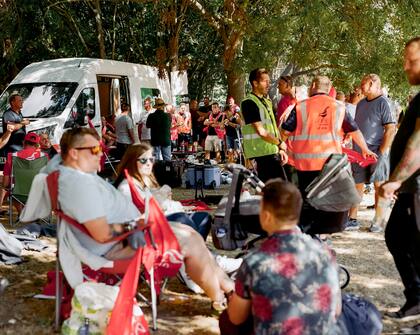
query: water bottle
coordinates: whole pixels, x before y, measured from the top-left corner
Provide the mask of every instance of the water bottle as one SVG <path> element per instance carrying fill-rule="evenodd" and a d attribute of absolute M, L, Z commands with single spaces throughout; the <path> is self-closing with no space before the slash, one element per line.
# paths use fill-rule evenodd
<path fill-rule="evenodd" d="M 78 335 L 89 335 L 89 319 L 87 318 L 84 319 L 84 323 L 78 330 Z"/>

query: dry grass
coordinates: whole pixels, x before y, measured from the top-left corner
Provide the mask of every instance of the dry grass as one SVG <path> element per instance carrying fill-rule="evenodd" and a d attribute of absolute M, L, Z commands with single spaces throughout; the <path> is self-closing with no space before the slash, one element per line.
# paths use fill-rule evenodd
<path fill-rule="evenodd" d="M 344 291 L 355 293 L 366 297 L 376 304 L 381 312 L 395 309 L 403 303 L 402 286 L 391 256 L 386 248 L 382 234 L 367 233 L 367 224 L 374 214 L 372 210 L 362 209 L 360 214 L 364 227 L 361 232 L 349 232 L 337 234 L 333 237 L 333 243 L 339 262 L 346 266 L 351 273 L 351 283 Z M 47 251 L 40 253 L 28 251 L 24 251 L 24 264 L 9 266 L 0 265 L 0 275 L 7 278 L 12 283 L 0 299 L 0 334 L 53 334 L 52 322 L 54 317 L 54 301 L 32 299 L 32 295 L 39 293 L 46 280 L 47 271 L 54 269 L 55 261 L 55 250 L 54 239 L 42 238 L 50 247 Z M 217 317 L 210 312 L 210 300 L 203 296 L 192 294 L 175 279 L 171 279 L 161 301 L 158 311 L 159 315 L 158 331 L 153 334 L 173 335 L 178 334 L 218 334 L 218 324 Z M 400 325 L 384 319 L 384 334 L 398 333 Z M 174 190 L 174 197 L 179 198 L 193 198 L 193 190 Z M 144 311 L 150 319 L 149 309 L 145 307 Z M 218 191 L 204 192 L 214 194 Z"/>

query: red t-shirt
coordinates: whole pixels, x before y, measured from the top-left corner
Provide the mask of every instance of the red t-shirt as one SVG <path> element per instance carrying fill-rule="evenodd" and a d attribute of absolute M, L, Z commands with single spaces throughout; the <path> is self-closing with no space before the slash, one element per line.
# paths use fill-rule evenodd
<path fill-rule="evenodd" d="M 11 172 L 12 164 L 12 155 L 29 160 L 33 160 L 44 156 L 48 156 L 48 155 L 44 153 L 38 148 L 29 147 L 24 149 L 23 149 L 15 153 L 8 153 L 7 159 L 5 164 L 4 166 L 3 175 L 6 176 L 10 176 Z"/>
<path fill-rule="evenodd" d="M 279 120 L 281 116 L 287 108 L 288 107 L 296 103 L 296 100 L 293 98 L 289 96 L 284 95 L 280 100 L 278 103 L 277 108 L 277 115 L 276 120 L 277 118 L 277 124 L 279 124 Z"/>

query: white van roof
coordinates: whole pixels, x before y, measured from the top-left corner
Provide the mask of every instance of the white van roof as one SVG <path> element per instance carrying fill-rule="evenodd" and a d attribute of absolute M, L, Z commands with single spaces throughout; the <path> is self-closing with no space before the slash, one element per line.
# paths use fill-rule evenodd
<path fill-rule="evenodd" d="M 83 76 L 90 82 L 96 82 L 96 75 L 106 75 L 127 76 L 147 78 L 156 78 L 157 74 L 157 69 L 150 66 L 111 60 L 84 58 L 64 58 L 60 59 L 48 60 L 31 64 L 24 68 L 15 78 L 11 84 L 29 83 L 38 82 L 79 82 Z"/>

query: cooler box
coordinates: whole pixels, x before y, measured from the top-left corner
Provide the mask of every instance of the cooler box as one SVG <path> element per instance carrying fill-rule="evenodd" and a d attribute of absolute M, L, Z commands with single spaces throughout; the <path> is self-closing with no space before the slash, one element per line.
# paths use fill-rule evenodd
<path fill-rule="evenodd" d="M 186 187 L 188 188 L 196 186 L 196 182 L 203 180 L 203 171 L 204 173 L 204 182 L 203 187 L 205 188 L 214 189 L 220 187 L 221 179 L 221 172 L 219 166 L 203 166 L 198 165 L 194 166 L 187 167 L 186 176 Z"/>

